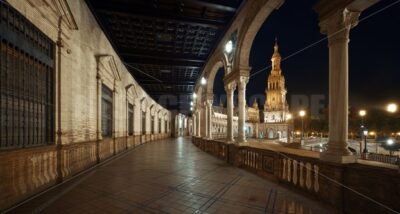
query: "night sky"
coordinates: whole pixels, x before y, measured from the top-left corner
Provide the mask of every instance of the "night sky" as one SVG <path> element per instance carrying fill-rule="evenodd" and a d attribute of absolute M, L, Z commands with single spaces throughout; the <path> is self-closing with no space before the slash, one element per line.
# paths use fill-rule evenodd
<path fill-rule="evenodd" d="M 379 107 L 390 101 L 399 101 L 400 85 L 400 2 L 393 6 L 362 21 L 350 32 L 349 54 L 350 90 L 349 104 L 357 108 L 367 106 L 367 108 Z M 319 31 L 317 14 L 311 9 L 316 1 L 305 1 L 287 0 L 280 9 L 273 12 L 267 19 L 258 33 L 253 44 L 250 57 L 251 75 L 257 71 L 271 65 L 271 59 L 275 37 L 278 39 L 280 54 L 284 58 L 325 37 Z M 326 106 L 328 101 L 328 54 L 327 39 L 314 46 L 302 52 L 287 59 L 282 62 L 282 71 L 285 76 L 288 93 L 287 99 L 290 105 L 291 95 L 301 95 L 326 94 Z M 251 77 L 246 92 L 247 100 L 250 105 L 254 99 L 248 100 L 255 94 L 264 95 L 267 76 L 270 72 L 270 68 Z M 396 2 L 395 0 L 384 0 L 369 8 L 361 14 L 360 20 Z M 223 75 L 223 68 L 217 74 L 214 85 L 215 98 L 218 100 L 220 96 L 225 94 L 222 83 Z M 263 100 L 259 103 L 263 105 Z"/>

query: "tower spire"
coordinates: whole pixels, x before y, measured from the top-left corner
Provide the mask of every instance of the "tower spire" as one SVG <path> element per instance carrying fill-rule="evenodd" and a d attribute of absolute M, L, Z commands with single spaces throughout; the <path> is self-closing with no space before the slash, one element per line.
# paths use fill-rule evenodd
<path fill-rule="evenodd" d="M 274 54 L 275 53 L 279 54 L 278 50 L 279 48 L 278 44 L 278 40 L 276 36 L 275 38 L 274 50 Z"/>

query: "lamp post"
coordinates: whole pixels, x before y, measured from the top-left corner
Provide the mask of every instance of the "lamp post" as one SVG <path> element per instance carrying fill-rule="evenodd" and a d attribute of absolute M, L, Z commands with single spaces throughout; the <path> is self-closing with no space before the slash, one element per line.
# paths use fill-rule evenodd
<path fill-rule="evenodd" d="M 363 132 L 364 138 L 364 148 L 363 152 L 365 155 L 365 159 L 366 157 L 367 152 L 368 154 L 367 144 L 367 140 L 368 130 L 366 129 L 365 128 Z"/>
<path fill-rule="evenodd" d="M 290 131 L 289 127 L 289 123 L 288 122 L 286 123 L 287 125 L 287 143 L 290 143 L 290 132 L 288 131 Z M 286 117 L 286 121 L 289 121 L 292 119 L 292 115 L 291 114 L 287 114 Z"/>
<path fill-rule="evenodd" d="M 304 143 L 304 117 L 306 114 L 307 113 L 303 110 L 301 110 L 300 112 L 299 110 L 299 115 L 301 118 L 302 130 L 301 134 L 301 138 L 300 142 L 302 146 Z"/>
<path fill-rule="evenodd" d="M 360 133 L 361 137 L 360 135 L 360 155 L 362 152 L 362 136 L 364 135 L 363 132 L 364 128 L 365 130 L 364 121 L 364 117 L 365 117 L 367 113 L 365 109 L 364 111 L 363 109 L 359 111 L 359 115 L 361 118 Z"/>

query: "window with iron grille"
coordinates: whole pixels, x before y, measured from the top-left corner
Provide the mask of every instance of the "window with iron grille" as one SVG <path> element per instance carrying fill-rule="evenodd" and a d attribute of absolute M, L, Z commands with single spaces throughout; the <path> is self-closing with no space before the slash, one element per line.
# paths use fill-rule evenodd
<path fill-rule="evenodd" d="M 159 117 L 158 121 L 158 125 L 159 129 L 158 130 L 160 134 L 161 132 L 161 126 L 162 128 L 161 124 L 161 120 Z"/>
<path fill-rule="evenodd" d="M 102 87 L 102 95 L 101 110 L 102 108 L 101 114 L 102 136 L 103 137 L 112 137 L 113 121 L 113 91 L 103 84 Z"/>
<path fill-rule="evenodd" d="M 146 134 L 146 112 L 142 112 L 142 133 L 143 135 Z"/>
<path fill-rule="evenodd" d="M 151 134 L 154 134 L 155 132 L 155 128 L 154 125 L 155 127 L 154 123 L 155 121 L 154 116 L 151 116 Z"/>
<path fill-rule="evenodd" d="M 55 112 L 54 107 L 54 41 L 52 41 L 22 15 L 13 8 L 0 0 L 0 112 L 0 149 L 8 149 L 30 147 L 51 144 L 55 142 L 54 133 L 55 124 L 54 119 Z"/>
<path fill-rule="evenodd" d="M 133 135 L 134 130 L 133 126 L 134 120 L 134 109 L 132 104 L 128 104 L 128 135 L 131 136 Z"/>

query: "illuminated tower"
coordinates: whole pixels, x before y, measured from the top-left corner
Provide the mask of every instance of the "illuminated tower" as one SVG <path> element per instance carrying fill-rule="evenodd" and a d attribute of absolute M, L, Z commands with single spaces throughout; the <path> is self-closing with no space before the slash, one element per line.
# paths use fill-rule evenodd
<path fill-rule="evenodd" d="M 286 98 L 287 91 L 285 87 L 285 79 L 283 75 L 282 76 L 282 71 L 280 65 L 281 61 L 281 57 L 278 50 L 279 47 L 277 41 L 275 39 L 274 52 L 271 59 L 272 63 L 272 68 L 267 80 L 267 86 L 265 91 L 266 93 L 266 99 L 264 107 L 264 122 L 269 123 L 284 122 L 287 114 L 288 114 L 288 106 Z"/>

